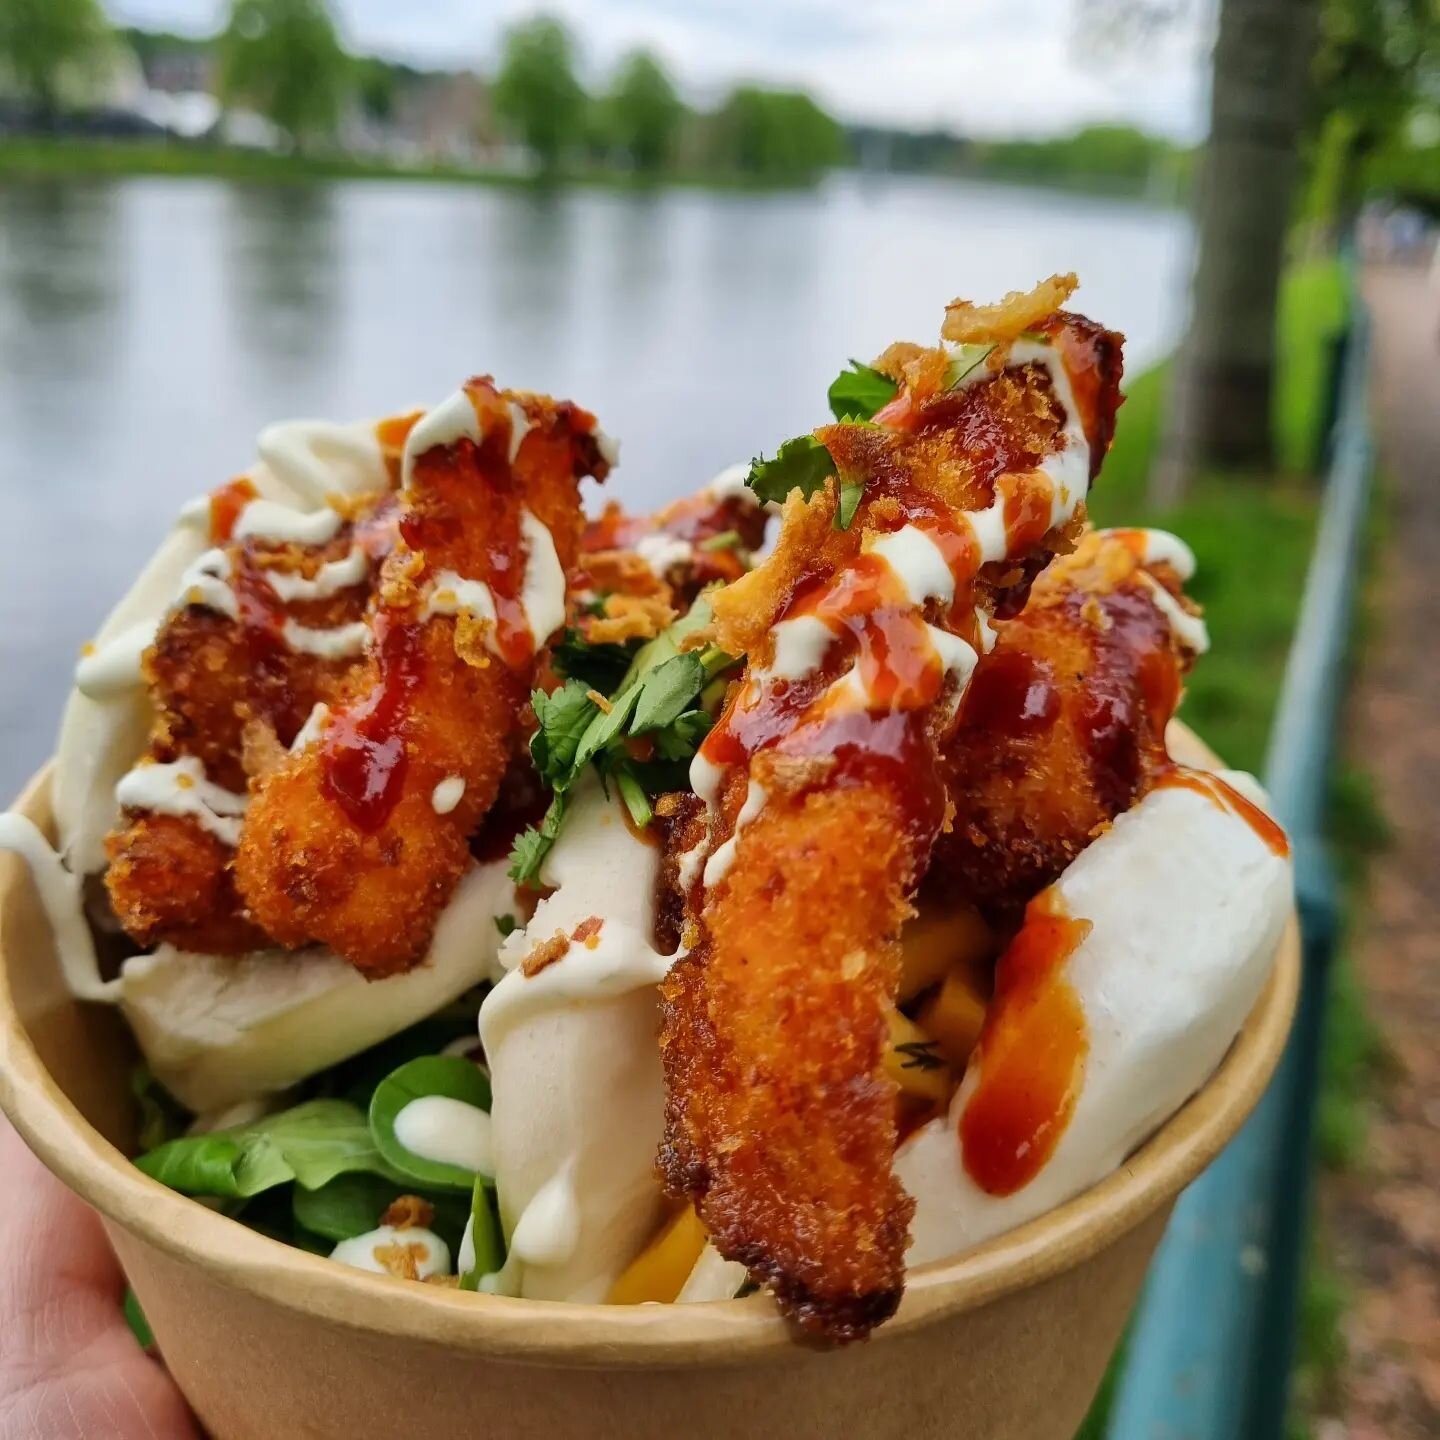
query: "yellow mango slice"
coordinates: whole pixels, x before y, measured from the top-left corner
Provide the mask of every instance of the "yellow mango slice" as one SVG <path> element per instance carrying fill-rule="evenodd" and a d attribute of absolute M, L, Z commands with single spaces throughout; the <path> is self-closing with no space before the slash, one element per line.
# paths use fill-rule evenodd
<path fill-rule="evenodd" d="M 936 1043 L 937 1053 L 958 1073 L 962 1073 L 978 1039 L 986 1012 L 986 998 L 976 975 L 962 968 L 955 968 L 946 975 L 935 995 L 926 1002 L 919 1013 L 919 1023 Z"/>
<path fill-rule="evenodd" d="M 884 1062 L 885 1073 L 897 1084 L 903 1093 L 928 1100 L 943 1101 L 948 1097 L 953 1084 L 951 1073 L 932 1036 L 898 1010 L 892 1008 L 887 1015 L 890 1032 L 889 1043 Z"/>
<path fill-rule="evenodd" d="M 902 963 L 898 1000 L 903 1004 L 929 987 L 941 981 L 954 969 L 961 968 L 979 976 L 996 950 L 995 938 L 988 925 L 971 906 L 958 908 L 926 907 L 905 925 L 901 933 Z"/>
<path fill-rule="evenodd" d="M 616 1280 L 607 1298 L 607 1304 L 638 1304 L 651 1301 L 669 1303 L 675 1300 L 690 1274 L 705 1244 L 706 1233 L 694 1209 L 687 1205 L 667 1221 L 646 1247 Z"/>

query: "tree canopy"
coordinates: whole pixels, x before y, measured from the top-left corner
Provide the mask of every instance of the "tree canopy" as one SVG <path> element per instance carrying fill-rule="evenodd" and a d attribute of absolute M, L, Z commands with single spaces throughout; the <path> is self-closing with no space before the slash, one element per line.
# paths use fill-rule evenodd
<path fill-rule="evenodd" d="M 838 123 L 809 96 L 801 92 L 775 91 L 745 84 L 734 89 L 712 120 L 712 150 L 718 164 L 760 178 L 777 180 L 811 177 L 840 162 L 845 152 L 844 138 Z"/>
<path fill-rule="evenodd" d="M 227 105 L 247 105 L 274 123 L 299 147 L 334 130 L 351 77 L 350 61 L 341 44 L 324 0 L 233 0 L 229 22 L 218 43 L 220 96 Z"/>
<path fill-rule="evenodd" d="M 110 32 L 97 0 L 4 0 L 0 5 L 0 71 L 9 72 L 18 88 L 45 112 L 51 112 L 58 106 L 61 73 L 68 67 L 82 66 L 98 59 L 104 50 Z"/>
<path fill-rule="evenodd" d="M 658 60 L 648 52 L 637 49 L 622 61 L 606 103 L 608 135 L 627 154 L 636 169 L 647 172 L 659 171 L 672 160 L 677 136 L 685 115 L 685 109 L 667 73 Z"/>
<path fill-rule="evenodd" d="M 506 33 L 500 67 L 494 84 L 493 102 L 501 123 L 533 152 L 544 171 L 552 172 L 558 168 L 565 155 L 583 139 L 588 98 L 575 73 L 574 46 L 568 30 L 555 19 L 542 17 L 515 25 Z"/>

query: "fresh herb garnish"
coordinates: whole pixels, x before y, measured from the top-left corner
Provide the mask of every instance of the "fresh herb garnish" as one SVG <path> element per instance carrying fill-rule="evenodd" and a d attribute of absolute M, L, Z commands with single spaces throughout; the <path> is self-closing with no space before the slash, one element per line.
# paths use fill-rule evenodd
<path fill-rule="evenodd" d="M 627 672 L 639 647 L 639 642 L 616 643 L 608 642 L 596 643 L 588 641 L 579 629 L 569 628 L 551 651 L 551 660 L 557 674 L 564 678 L 580 680 L 586 686 L 607 695 L 616 688 Z M 600 614 L 604 614 L 602 601 Z"/>
<path fill-rule="evenodd" d="M 517 927 L 517 922 L 514 916 L 508 913 L 494 917 L 495 927 L 502 938 L 507 938 Z"/>
<path fill-rule="evenodd" d="M 539 725 L 530 747 L 539 775 L 553 790 L 553 799 L 541 823 L 520 834 L 511 852 L 509 874 L 518 884 L 534 884 L 563 823 L 568 794 L 592 766 L 606 785 L 613 780 L 636 825 L 644 826 L 652 819 L 651 797 L 675 786 L 676 766 L 690 759 L 712 723 L 709 713 L 701 707 L 712 684 L 734 661 L 717 647 L 681 651 L 683 638 L 710 623 L 710 608 L 702 596 L 691 611 L 638 651 L 625 677 L 606 699 L 573 678 L 548 697 L 539 691 L 531 698 Z M 650 760 L 631 742 L 643 740 L 662 764 Z"/>
<path fill-rule="evenodd" d="M 698 548 L 704 553 L 714 553 L 729 549 L 738 549 L 741 544 L 741 537 L 737 529 L 728 529 L 706 539 L 700 542 Z"/>
<path fill-rule="evenodd" d="M 899 388 L 897 384 L 879 371 L 852 359 L 849 369 L 841 372 L 828 388 L 827 396 L 831 411 L 837 420 L 870 419 L 897 395 Z"/>
<path fill-rule="evenodd" d="M 538 826 L 531 825 L 517 837 L 512 848 L 508 873 L 509 877 L 520 885 L 534 884 L 538 879 L 541 866 L 559 833 L 565 810 L 565 795 L 563 791 L 557 791 Z"/>
<path fill-rule="evenodd" d="M 836 473 L 836 465 L 827 448 L 812 435 L 804 435 L 781 443 L 773 459 L 767 460 L 762 456 L 753 460 L 746 483 L 761 501 L 782 503 L 791 492 L 798 489 L 807 501 L 823 488 L 827 479 Z"/>
<path fill-rule="evenodd" d="M 902 1062 L 901 1069 L 917 1069 L 926 1071 L 943 1068 L 945 1061 L 934 1052 L 938 1044 L 936 1040 L 904 1042 L 894 1047 L 897 1052 L 908 1057 Z"/>
<path fill-rule="evenodd" d="M 946 369 L 944 389 L 953 390 L 986 361 L 995 348 L 995 344 L 968 343 L 956 346 L 952 349 Z"/>
<path fill-rule="evenodd" d="M 753 461 L 747 484 L 762 501 L 783 501 L 792 491 L 799 490 L 804 500 L 810 500 L 838 470 L 827 448 L 812 436 L 804 436 L 782 443 L 772 461 L 759 458 Z M 846 476 L 839 482 L 839 497 L 834 523 L 836 530 L 847 530 L 852 522 L 864 491 L 864 480 Z"/>

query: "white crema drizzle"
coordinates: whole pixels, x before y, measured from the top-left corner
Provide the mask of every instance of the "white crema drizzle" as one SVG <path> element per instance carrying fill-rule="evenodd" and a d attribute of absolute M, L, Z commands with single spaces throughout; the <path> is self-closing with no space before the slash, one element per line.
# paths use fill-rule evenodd
<path fill-rule="evenodd" d="M 1035 363 L 1045 369 L 1065 419 L 1056 450 L 1036 468 L 1050 482 L 1050 529 L 1068 523 L 1089 491 L 1090 449 L 1063 360 L 1049 343 L 1018 339 L 1010 348 L 1007 369 Z M 958 581 L 944 553 L 922 524 L 911 522 L 895 531 L 867 538 L 866 552 L 881 557 L 894 575 L 910 604 L 919 612 L 934 602 L 943 608 L 953 603 Z M 782 619 L 772 628 L 773 650 L 770 666 L 752 665 L 746 684 L 752 697 L 764 686 L 801 681 L 820 667 L 839 632 L 819 616 L 803 615 Z M 976 619 L 981 651 L 944 628 L 926 622 L 925 631 L 934 654 L 946 675 L 945 700 L 952 710 L 959 705 L 980 655 L 993 648 L 996 636 L 988 614 L 977 607 Z M 1009 558 L 1011 544 L 1005 515 L 1006 499 L 999 492 L 984 510 L 961 512 L 975 536 L 980 565 Z M 707 886 L 718 883 L 730 869 L 742 827 L 754 821 L 764 804 L 764 791 L 753 805 L 757 788 L 752 782 L 732 835 L 712 852 L 702 877 Z M 691 788 L 707 805 L 712 836 L 719 821 L 719 800 L 725 772 L 706 757 L 702 748 L 695 754 L 690 771 Z M 877 703 L 858 664 L 851 667 L 817 703 L 875 710 Z M 977 365 L 960 382 L 960 388 L 990 380 L 996 372 Z"/>
<path fill-rule="evenodd" d="M 194 756 L 167 763 L 142 763 L 123 776 L 116 787 L 116 801 L 122 808 L 192 818 L 205 830 L 226 845 L 234 847 L 240 839 L 242 818 L 248 805 L 248 797 L 225 789 L 207 780 L 203 764 Z"/>

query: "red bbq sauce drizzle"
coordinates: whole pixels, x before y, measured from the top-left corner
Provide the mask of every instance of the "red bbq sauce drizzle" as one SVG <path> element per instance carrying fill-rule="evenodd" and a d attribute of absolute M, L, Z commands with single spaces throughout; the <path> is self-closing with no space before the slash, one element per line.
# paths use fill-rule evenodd
<path fill-rule="evenodd" d="M 811 577 L 797 585 L 780 621 L 808 614 L 822 617 L 837 638 L 821 665 L 800 680 L 748 684 L 736 695 L 700 749 L 702 758 L 720 769 L 746 762 L 760 750 L 833 757 L 835 784 L 881 775 L 908 807 L 907 824 L 920 845 L 929 845 L 943 820 L 944 790 L 935 775 L 935 744 L 928 731 L 928 713 L 943 691 L 946 671 L 921 615 L 883 559 L 863 552 L 833 576 Z M 979 650 L 973 583 L 984 559 L 972 521 L 917 489 L 893 450 L 896 438 L 878 436 L 874 425 L 909 433 L 949 432 L 980 485 L 988 485 L 1003 507 L 1007 556 L 1020 556 L 1015 584 L 1000 594 L 996 614 L 1019 605 L 1044 557 L 1029 554 L 1050 527 L 1053 481 L 1039 467 L 1044 457 L 1024 449 L 987 397 L 994 373 L 972 385 L 919 398 L 905 388 L 864 428 L 840 423 L 817 432 L 840 466 L 866 475 L 866 510 L 880 496 L 900 510 L 898 525 L 917 523 L 941 550 L 955 579 L 955 599 L 940 621 Z M 1045 329 L 1070 380 L 1086 433 L 1101 445 L 1091 456 L 1092 477 L 1110 433 L 1094 413 L 1104 386 L 1119 370 L 1116 338 L 1076 317 L 1056 315 Z M 828 688 L 852 656 L 860 686 Z M 1037 724 L 1051 717 L 1053 700 L 1036 690 Z"/>
<path fill-rule="evenodd" d="M 422 503 L 407 511 L 399 520 L 399 534 L 410 548 L 425 555 L 431 574 L 450 567 L 488 586 L 495 609 L 495 648 L 506 665 L 516 670 L 530 664 L 537 649 L 521 599 L 528 555 L 520 525 L 521 497 L 509 459 L 511 418 L 490 381 L 473 378 L 464 388 L 482 421 L 482 440 L 478 443 L 464 436 L 441 448 L 449 454 L 417 488 L 461 488 L 461 497 L 437 514 L 429 513 Z M 505 499 L 483 518 L 484 543 L 477 568 L 470 557 L 481 525 L 473 515 L 468 534 L 461 534 L 472 507 L 466 504 L 462 493 L 473 488 Z M 447 558 L 457 545 L 463 548 L 464 562 L 451 567 Z M 434 451 L 416 458 L 419 465 Z"/>
<path fill-rule="evenodd" d="M 398 803 L 407 767 L 406 733 L 411 699 L 420 683 L 423 662 L 420 626 L 398 619 L 393 612 L 382 610 L 375 616 L 372 645 L 377 665 L 376 683 L 363 699 L 333 717 L 321 740 L 321 780 L 323 792 L 362 830 L 372 834 L 384 824 Z"/>
<path fill-rule="evenodd" d="M 1208 798 L 1220 809 L 1244 821 L 1271 852 L 1280 857 L 1287 857 L 1291 851 L 1288 837 L 1283 829 L 1274 819 L 1216 774 L 1179 765 L 1171 765 L 1160 774 L 1155 783 L 1155 788 L 1182 788 L 1191 790 Z"/>
<path fill-rule="evenodd" d="M 1080 1000 L 1065 971 L 1066 963 L 1092 928 L 1089 920 L 1070 918 L 1053 886 L 1030 903 L 1022 927 L 997 963 L 995 996 L 986 1016 L 977 1051 L 979 1081 L 960 1116 L 959 1131 L 965 1169 L 979 1188 L 995 1196 L 1011 1195 L 1032 1181 L 1052 1154 L 1069 1121 L 1080 1091 L 1089 1047 L 1088 1030 Z"/>
<path fill-rule="evenodd" d="M 1092 780 L 1107 808 L 1115 814 L 1131 807 L 1138 795 L 1142 779 L 1163 755 L 1165 727 L 1177 708 L 1181 692 L 1182 671 L 1171 638 L 1170 622 L 1157 608 L 1149 588 L 1122 588 L 1097 597 L 1077 592 L 1066 597 L 1065 608 L 1076 615 L 1097 604 L 1105 623 L 1094 631 L 1097 663 L 1091 668 L 1075 711 L 1076 734 L 1088 758 Z"/>
<path fill-rule="evenodd" d="M 835 636 L 821 664 L 798 680 L 779 680 L 743 689 L 701 746 L 703 758 L 720 767 L 742 764 L 764 748 L 792 757 L 832 757 L 834 784 L 877 782 L 888 787 L 906 806 L 904 822 L 918 846 L 929 845 L 943 820 L 944 799 L 934 774 L 934 747 L 926 733 L 926 711 L 941 697 L 946 673 L 921 611 L 913 605 L 902 580 L 881 554 L 865 551 L 828 579 L 814 579 L 800 587 L 785 610 L 784 619 L 814 616 Z M 851 661 L 861 690 L 829 688 Z M 970 557 L 974 548 L 948 538 L 943 547 L 947 556 Z"/>
<path fill-rule="evenodd" d="M 1046 731 L 1060 714 L 1061 699 L 1049 664 L 1023 651 L 998 651 L 986 657 L 977 667 L 960 710 L 959 725 L 961 731 L 972 731 L 982 735 L 1027 735 Z"/>
<path fill-rule="evenodd" d="M 211 493 L 209 501 L 209 523 L 210 537 L 213 544 L 223 544 L 231 539 L 240 515 L 249 504 L 258 497 L 258 490 L 252 481 L 245 477 L 241 477 L 220 487 Z"/>

